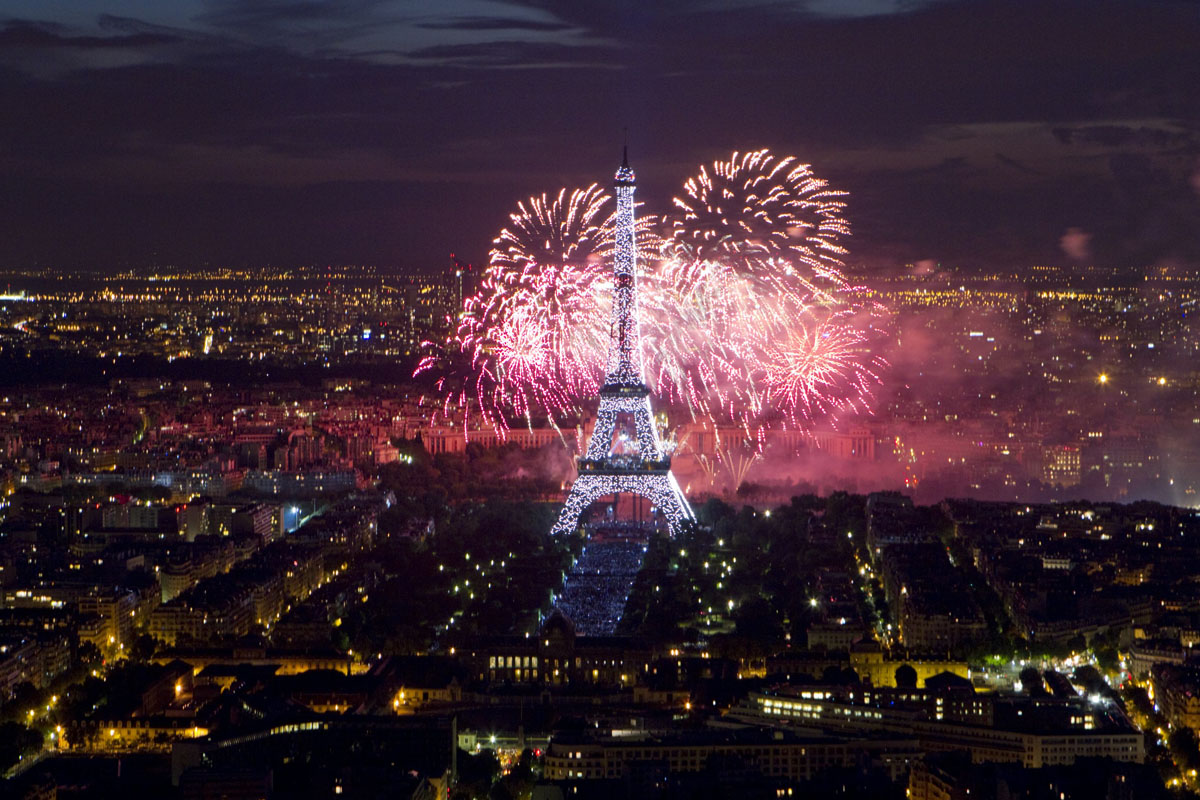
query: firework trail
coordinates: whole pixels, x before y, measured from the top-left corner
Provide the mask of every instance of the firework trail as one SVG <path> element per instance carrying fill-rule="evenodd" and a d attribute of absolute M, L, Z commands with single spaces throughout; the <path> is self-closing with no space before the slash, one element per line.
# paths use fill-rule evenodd
<path fill-rule="evenodd" d="M 721 450 L 718 454 L 729 475 L 732 490 L 735 494 L 744 483 L 751 468 L 762 456 L 760 452 L 754 449 L 752 443 L 747 443 L 741 448 L 728 448 Z"/>

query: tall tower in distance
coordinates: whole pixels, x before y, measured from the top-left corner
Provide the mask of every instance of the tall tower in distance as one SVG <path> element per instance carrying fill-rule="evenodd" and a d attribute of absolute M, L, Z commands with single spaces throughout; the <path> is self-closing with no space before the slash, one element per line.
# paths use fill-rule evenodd
<path fill-rule="evenodd" d="M 695 517 L 670 469 L 670 458 L 663 449 L 652 414 L 649 390 L 645 383 L 637 305 L 637 257 L 634 218 L 635 175 L 628 163 L 627 148 L 614 182 L 617 202 L 613 264 L 614 291 L 609 351 L 596 422 L 585 456 L 578 461 L 578 476 L 551 534 L 558 535 L 574 531 L 587 507 L 604 496 L 626 493 L 647 498 L 666 519 L 670 533 L 674 536 L 683 522 Z M 632 425 L 633 436 L 626 435 Z"/>

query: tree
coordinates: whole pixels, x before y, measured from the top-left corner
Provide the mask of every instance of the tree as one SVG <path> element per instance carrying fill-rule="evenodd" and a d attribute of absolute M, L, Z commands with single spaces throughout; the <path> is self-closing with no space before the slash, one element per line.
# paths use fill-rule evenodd
<path fill-rule="evenodd" d="M 100 662 L 103 658 L 102 654 L 93 642 L 80 642 L 77 652 L 77 657 L 79 662 L 84 665 L 88 665 Z"/>
<path fill-rule="evenodd" d="M 1182 727 L 1176 727 L 1168 737 L 1167 744 L 1178 766 L 1185 771 L 1196 769 L 1200 769 L 1200 745 L 1195 734 L 1190 728 Z"/>
<path fill-rule="evenodd" d="M 458 753 L 458 780 L 451 791 L 451 797 L 457 800 L 465 800 L 469 798 L 488 798 L 494 779 L 500 772 L 500 764 L 494 752 L 489 749 L 483 750 L 477 754 L 472 754 L 460 749 Z"/>
<path fill-rule="evenodd" d="M 1154 706 L 1145 689 L 1132 683 L 1127 683 L 1123 688 L 1123 695 L 1127 702 L 1138 712 L 1148 717 L 1154 714 Z"/>
<path fill-rule="evenodd" d="M 160 642 L 153 636 L 147 633 L 139 635 L 134 642 L 129 655 L 135 660 L 142 661 L 149 661 L 153 656 Z"/>
<path fill-rule="evenodd" d="M 1043 681 L 1039 670 L 1031 665 L 1021 670 L 1019 677 L 1024 693 L 1032 695 L 1042 695 L 1046 693 Z"/>
<path fill-rule="evenodd" d="M 898 688 L 913 689 L 917 688 L 918 676 L 917 671 L 910 664 L 904 663 L 895 670 L 895 683 Z"/>
<path fill-rule="evenodd" d="M 792 506 L 799 510 L 808 512 L 823 511 L 825 507 L 825 501 L 812 492 L 791 497 Z"/>
<path fill-rule="evenodd" d="M 0 772 L 4 771 L 19 761 L 24 756 L 31 755 L 42 749 L 43 737 L 41 733 L 16 722 L 7 722 L 0 725 Z"/>
<path fill-rule="evenodd" d="M 533 762 L 534 758 L 532 750 L 526 748 L 520 755 L 508 774 L 503 776 L 493 784 L 489 799 L 503 800 L 516 799 L 525 800 L 529 799 L 536 781 L 533 771 Z"/>
<path fill-rule="evenodd" d="M 783 631 L 778 617 L 766 599 L 754 597 L 747 600 L 735 608 L 732 616 L 739 636 L 771 645 L 782 639 Z"/>
<path fill-rule="evenodd" d="M 1088 694 L 1108 694 L 1112 691 L 1100 672 L 1092 665 L 1082 665 L 1076 668 L 1072 676 L 1072 683 L 1083 685 Z"/>
<path fill-rule="evenodd" d="M 860 678 L 855 670 L 849 667 L 842 669 L 832 664 L 824 670 L 822 674 L 822 682 L 828 684 L 834 684 L 846 686 L 860 684 Z"/>
<path fill-rule="evenodd" d="M 45 704 L 46 693 L 27 681 L 14 685 L 10 699 L 4 705 L 3 718 L 8 719 L 23 721 L 28 710 Z"/>

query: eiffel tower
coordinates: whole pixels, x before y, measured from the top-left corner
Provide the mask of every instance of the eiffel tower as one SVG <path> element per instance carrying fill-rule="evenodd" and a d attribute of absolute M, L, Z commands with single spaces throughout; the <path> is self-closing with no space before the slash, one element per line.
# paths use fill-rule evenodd
<path fill-rule="evenodd" d="M 584 457 L 578 461 L 578 475 L 551 534 L 568 534 L 578 527 L 582 515 L 591 504 L 604 496 L 625 493 L 645 497 L 665 516 L 671 536 L 677 534 L 683 522 L 695 517 L 670 469 L 670 456 L 664 452 L 652 414 L 649 390 L 645 384 L 636 295 L 637 272 L 634 212 L 635 173 L 629 166 L 626 147 L 622 165 L 614 175 L 617 204 L 613 266 L 614 288 L 610 342 L 605 381 L 601 389 L 596 423 Z M 626 453 L 625 442 L 614 443 L 618 420 L 632 418 L 637 446 Z"/>

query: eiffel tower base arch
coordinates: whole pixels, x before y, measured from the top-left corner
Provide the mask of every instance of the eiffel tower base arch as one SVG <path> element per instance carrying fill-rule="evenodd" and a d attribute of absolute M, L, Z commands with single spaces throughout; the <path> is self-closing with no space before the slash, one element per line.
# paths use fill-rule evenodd
<path fill-rule="evenodd" d="M 583 514 L 594 502 L 608 495 L 628 493 L 643 497 L 650 501 L 666 519 L 670 536 L 677 535 L 685 521 L 694 520 L 694 515 L 673 475 L 668 472 L 650 474 L 581 473 L 574 483 L 558 519 L 551 532 L 555 536 L 572 533 L 578 526 Z"/>

